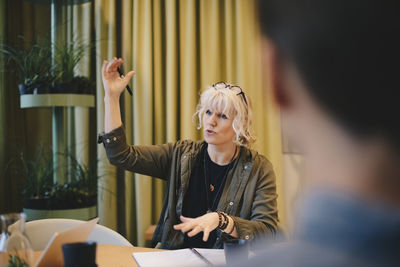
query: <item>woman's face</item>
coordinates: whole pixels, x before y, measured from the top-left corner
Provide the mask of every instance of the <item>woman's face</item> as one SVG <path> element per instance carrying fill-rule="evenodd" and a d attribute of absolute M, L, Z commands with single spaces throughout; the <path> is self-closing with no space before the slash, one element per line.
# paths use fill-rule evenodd
<path fill-rule="evenodd" d="M 204 139 L 208 144 L 217 145 L 224 145 L 230 143 L 232 143 L 235 138 L 236 134 L 232 126 L 233 118 L 227 114 L 217 112 L 211 109 L 206 109 L 206 111 L 203 115 L 202 121 L 203 127 Z"/>

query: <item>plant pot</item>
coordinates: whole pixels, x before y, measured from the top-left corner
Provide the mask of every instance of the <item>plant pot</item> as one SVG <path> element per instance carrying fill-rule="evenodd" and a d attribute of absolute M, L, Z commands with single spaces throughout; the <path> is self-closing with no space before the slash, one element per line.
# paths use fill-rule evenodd
<path fill-rule="evenodd" d="M 51 218 L 64 218 L 80 220 L 84 220 L 86 221 L 93 218 L 97 217 L 97 205 L 83 208 L 72 209 L 52 210 L 46 210 L 48 209 L 43 210 L 37 209 L 23 208 L 23 212 L 27 215 L 27 221 L 42 219 Z"/>
<path fill-rule="evenodd" d="M 43 209 L 41 210 L 47 209 L 47 206 L 48 200 L 44 198 L 28 198 L 30 199 L 25 199 L 24 204 L 24 208 L 35 209 Z"/>
<path fill-rule="evenodd" d="M 74 90 L 70 88 L 70 83 L 55 83 L 51 90 L 51 93 L 58 94 L 72 94 Z"/>
<path fill-rule="evenodd" d="M 35 84 L 37 85 L 33 85 L 33 94 L 46 94 L 50 93 L 50 89 L 48 85 L 46 84 Z"/>
<path fill-rule="evenodd" d="M 76 89 L 76 93 L 79 94 L 94 94 L 95 83 L 86 77 L 82 76 L 75 76 L 71 81 L 71 87 Z"/>
<path fill-rule="evenodd" d="M 97 217 L 97 206 L 92 199 L 86 203 L 91 205 L 85 207 L 63 208 L 51 208 L 51 200 L 46 198 L 30 198 L 25 200 L 23 211 L 27 216 L 27 221 L 33 220 L 49 218 L 65 218 L 83 220 L 88 220 Z"/>
<path fill-rule="evenodd" d="M 73 77 L 70 81 L 66 82 L 59 83 L 55 83 L 52 89 L 52 93 L 65 94 L 94 94 L 95 83 L 88 79 L 88 78 L 82 76 Z"/>
<path fill-rule="evenodd" d="M 43 210 L 53 210 L 57 209 L 59 210 L 83 208 L 94 206 L 97 204 L 97 196 L 85 197 L 78 195 L 73 194 L 68 196 L 67 194 L 63 194 L 63 196 L 58 198 L 52 197 L 54 198 L 26 198 L 24 202 L 24 208 Z"/>
<path fill-rule="evenodd" d="M 21 95 L 29 94 L 33 94 L 33 88 L 30 84 L 30 86 L 23 84 L 19 84 L 18 86 L 20 94 Z"/>
<path fill-rule="evenodd" d="M 49 86 L 46 84 L 32 84 L 34 85 L 19 84 L 18 86 L 20 94 L 20 95 L 35 94 L 48 94 L 50 91 Z"/>

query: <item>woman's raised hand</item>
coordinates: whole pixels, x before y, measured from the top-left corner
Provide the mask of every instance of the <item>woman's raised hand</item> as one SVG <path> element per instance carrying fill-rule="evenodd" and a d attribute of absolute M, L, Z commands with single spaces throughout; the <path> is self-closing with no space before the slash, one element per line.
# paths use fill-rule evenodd
<path fill-rule="evenodd" d="M 188 232 L 188 237 L 192 237 L 196 235 L 201 232 L 203 232 L 203 240 L 205 243 L 208 239 L 210 232 L 214 230 L 214 229 L 218 227 L 219 221 L 218 214 L 215 212 L 209 212 L 211 213 L 206 213 L 205 215 L 195 218 L 190 218 L 182 216 L 180 216 L 180 218 L 182 222 L 181 224 L 174 225 L 174 229 L 176 230 L 180 230 L 184 233 Z"/>
<path fill-rule="evenodd" d="M 135 73 L 134 71 L 129 71 L 122 79 L 118 71 L 118 67 L 122 66 L 123 60 L 115 58 L 109 62 L 105 60 L 102 67 L 102 78 L 106 96 L 111 97 L 115 97 L 119 98 L 119 97 Z"/>

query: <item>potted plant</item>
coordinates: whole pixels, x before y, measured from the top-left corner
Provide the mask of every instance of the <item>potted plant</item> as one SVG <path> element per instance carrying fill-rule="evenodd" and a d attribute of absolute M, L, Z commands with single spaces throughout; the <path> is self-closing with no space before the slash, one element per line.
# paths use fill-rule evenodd
<path fill-rule="evenodd" d="M 95 83 L 86 77 L 79 75 L 75 75 L 75 69 L 78 64 L 85 55 L 91 49 L 92 45 L 76 41 L 71 43 L 55 44 L 55 54 L 54 73 L 55 79 L 53 89 L 53 93 L 63 93 L 86 94 L 94 94 L 95 87 Z"/>
<path fill-rule="evenodd" d="M 81 42 L 75 41 L 67 43 L 53 44 L 46 38 L 34 41 L 32 45 L 25 42 L 12 45 L 4 43 L 0 44 L 0 53 L 4 54 L 6 62 L 5 67 L 2 71 L 10 71 L 15 73 L 18 78 L 20 95 L 31 94 L 50 94 L 54 93 L 71 94 L 88 94 L 93 95 L 95 90 L 95 83 L 88 78 L 74 73 L 75 68 L 84 56 L 92 48 L 92 44 L 86 44 Z M 25 40 L 22 36 L 19 40 Z"/>
<path fill-rule="evenodd" d="M 62 173 L 69 178 L 68 182 L 62 184 L 53 180 L 54 172 L 60 167 L 54 167 L 52 153 L 45 149 L 42 144 L 33 158 L 28 158 L 22 151 L 9 166 L 18 176 L 23 178 L 24 190 L 23 189 L 24 205 L 24 211 L 27 215 L 27 220 L 43 218 L 71 218 L 85 220 L 96 217 L 97 213 L 96 209 L 97 205 L 97 184 L 99 176 L 97 175 L 96 164 L 88 166 L 80 162 L 73 156 L 65 152 L 60 156 L 65 157 L 67 163 L 66 166 L 62 166 Z"/>
<path fill-rule="evenodd" d="M 0 53 L 4 54 L 5 58 L 5 69 L 2 71 L 9 71 L 15 73 L 17 77 L 19 85 L 18 85 L 21 95 L 28 94 L 48 93 L 53 81 L 51 59 L 51 48 L 50 41 L 45 38 L 41 40 L 37 40 L 29 45 L 24 41 L 23 37 L 19 38 L 20 42 L 14 45 L 0 44 Z"/>

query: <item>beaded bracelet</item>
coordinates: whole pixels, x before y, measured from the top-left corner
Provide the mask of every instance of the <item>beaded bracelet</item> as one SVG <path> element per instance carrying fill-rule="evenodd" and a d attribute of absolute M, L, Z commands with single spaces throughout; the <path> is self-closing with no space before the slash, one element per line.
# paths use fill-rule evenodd
<path fill-rule="evenodd" d="M 218 211 L 216 211 L 219 217 L 219 221 L 218 228 L 223 231 L 224 230 L 226 229 L 229 223 L 228 217 L 227 216 L 224 212 Z"/>
<path fill-rule="evenodd" d="M 229 221 L 227 215 L 223 212 L 221 212 L 221 213 L 224 218 L 224 222 L 222 226 L 220 228 L 222 231 L 226 229 L 229 223 Z"/>
<path fill-rule="evenodd" d="M 221 228 L 223 221 L 222 216 L 220 211 L 216 211 L 218 215 L 219 219 L 218 229 L 219 228 Z"/>

